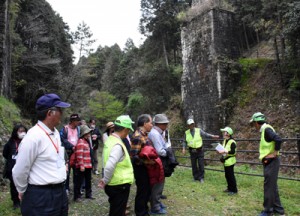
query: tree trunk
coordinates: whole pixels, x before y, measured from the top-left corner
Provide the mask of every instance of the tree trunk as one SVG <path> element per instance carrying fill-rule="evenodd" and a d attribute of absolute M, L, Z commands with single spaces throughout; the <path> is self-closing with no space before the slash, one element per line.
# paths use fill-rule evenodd
<path fill-rule="evenodd" d="M 280 57 L 278 47 L 276 36 L 274 36 L 274 45 L 276 58 L 276 62 L 278 69 L 280 75 L 281 81 L 282 86 L 284 86 L 283 77 L 281 67 Z"/>
<path fill-rule="evenodd" d="M 258 30 L 256 31 L 254 32 L 256 32 L 256 36 L 257 44 L 261 43 L 260 42 Z M 259 48 L 257 48 L 257 58 L 259 58 Z M 258 47 L 259 47 L 259 46 L 258 45 Z"/>
<path fill-rule="evenodd" d="M 163 52 L 165 60 L 165 62 L 168 69 L 169 67 L 168 58 L 166 49 L 165 44 L 164 37 L 162 37 Z"/>
<path fill-rule="evenodd" d="M 280 40 L 281 56 L 281 57 L 284 63 L 285 57 L 285 42 L 283 34 L 282 19 L 280 12 L 278 12 L 278 21 L 279 27 L 280 33 L 279 31 Z"/>
<path fill-rule="evenodd" d="M 243 27 L 245 40 L 247 48 L 248 51 L 250 48 L 249 44 L 248 37 L 245 24 L 243 21 Z"/>
<path fill-rule="evenodd" d="M 2 72 L 1 76 L 1 80 L 0 95 L 10 99 L 11 97 L 11 39 L 10 35 L 9 18 L 9 10 L 10 0 L 5 0 L 7 1 L 2 1 L 0 4 L 0 20 L 3 20 L 0 24 L 0 35 L 2 43 L 1 44 L 1 51 L 0 56 L 1 60 L 0 61 Z"/>

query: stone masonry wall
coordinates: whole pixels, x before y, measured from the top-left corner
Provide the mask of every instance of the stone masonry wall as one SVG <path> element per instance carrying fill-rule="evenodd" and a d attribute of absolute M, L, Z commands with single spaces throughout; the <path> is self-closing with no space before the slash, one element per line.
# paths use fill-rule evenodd
<path fill-rule="evenodd" d="M 182 29 L 183 70 L 182 81 L 182 95 L 184 115 L 185 119 L 194 118 L 196 125 L 209 133 L 219 133 L 220 127 L 224 127 L 226 123 L 226 113 L 220 105 L 222 101 L 228 97 L 235 87 L 236 77 L 233 78 L 228 66 L 228 60 L 239 56 L 238 50 L 237 41 L 234 37 L 234 13 L 218 9 L 213 9 L 196 17 Z"/>

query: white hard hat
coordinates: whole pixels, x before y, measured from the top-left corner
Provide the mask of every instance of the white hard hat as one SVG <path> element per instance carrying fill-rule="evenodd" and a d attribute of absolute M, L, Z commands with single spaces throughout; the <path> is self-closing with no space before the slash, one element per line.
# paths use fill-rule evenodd
<path fill-rule="evenodd" d="M 194 120 L 192 119 L 188 119 L 187 121 L 187 125 L 189 125 L 194 124 Z"/>

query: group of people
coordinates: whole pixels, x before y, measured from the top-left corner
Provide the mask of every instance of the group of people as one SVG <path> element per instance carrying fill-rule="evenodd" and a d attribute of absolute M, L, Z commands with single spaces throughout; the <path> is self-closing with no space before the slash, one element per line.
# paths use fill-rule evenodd
<path fill-rule="evenodd" d="M 259 152 L 259 160 L 263 163 L 264 186 L 264 195 L 263 210 L 258 216 L 270 216 L 276 214 L 283 216 L 285 215 L 283 207 L 280 200 L 277 182 L 279 170 L 280 162 L 279 152 L 281 148 L 282 140 L 271 125 L 267 123 L 265 115 L 260 112 L 254 113 L 249 122 L 251 126 L 261 133 Z M 185 133 L 183 148 L 183 154 L 187 145 L 189 149 L 193 176 L 195 181 L 199 181 L 204 184 L 204 152 L 202 147 L 203 145 L 202 137 L 216 139 L 220 136 L 207 133 L 201 129 L 195 127 L 194 119 L 188 119 L 187 124 L 189 128 Z M 234 166 L 236 163 L 237 144 L 233 137 L 233 132 L 232 128 L 228 126 L 219 130 L 223 133 L 223 139 L 222 148 L 217 150 L 219 154 L 222 155 L 220 159 L 224 166 L 225 176 L 227 183 L 227 188 L 223 191 L 230 195 L 234 195 L 238 193 L 236 179 L 234 173 Z"/>
<path fill-rule="evenodd" d="M 175 168 L 178 164 L 171 149 L 167 145 L 168 142 L 164 132 L 166 131 L 169 121 L 165 114 L 159 114 L 155 115 L 154 119 L 148 114 L 141 114 L 137 120 L 137 128 L 134 130 L 132 126 L 134 123 L 128 115 L 119 116 L 114 123 L 115 127 L 114 132 L 107 140 L 104 144 L 103 153 L 104 177 L 99 181 L 99 186 L 104 189 L 109 198 L 110 208 L 109 215 L 113 216 L 118 215 L 122 216 L 126 214 L 126 209 L 131 185 L 135 179 L 137 190 L 136 188 L 135 204 L 134 211 L 137 216 L 143 216 L 151 214 L 167 214 L 166 207 L 160 199 L 166 198 L 163 194 L 164 184 L 167 171 Z M 128 149 L 125 142 L 130 144 Z M 134 133 L 129 137 L 130 131 Z M 150 208 L 147 204 L 150 203 Z"/>
<path fill-rule="evenodd" d="M 134 121 L 127 115 L 121 115 L 113 122 L 107 123 L 106 130 L 102 135 L 96 125 L 96 121 L 92 118 L 87 125 L 83 124 L 78 114 L 71 114 L 69 124 L 64 126 L 59 132 L 56 128 L 60 123 L 64 108 L 70 107 L 69 103 L 63 102 L 57 94 L 47 94 L 40 97 L 36 103 L 38 123 L 29 130 L 23 125 L 15 125 L 11 137 L 4 148 L 3 155 L 7 160 L 6 164 L 5 175 L 10 181 L 11 197 L 15 209 L 21 206 L 22 215 L 68 215 L 68 196 L 70 171 L 73 170 L 74 190 L 74 201 L 80 201 L 83 187 L 86 199 L 93 199 L 91 187 L 91 174 L 99 174 L 97 149 L 103 137 L 102 176 L 99 185 L 107 194 L 110 205 L 109 216 L 126 216 L 126 209 L 131 186 L 135 179 L 136 191 L 134 211 L 137 216 L 142 216 L 152 214 L 167 214 L 166 205 L 162 203 L 165 178 L 171 175 L 178 164 L 170 146 L 170 141 L 167 129 L 170 119 L 164 114 L 156 114 L 153 119 L 150 114 L 143 114 L 138 117 L 135 131 L 133 127 Z M 266 121 L 265 116 L 261 113 L 255 113 L 250 120 L 251 125 L 261 132 L 260 151 L 259 159 L 262 161 L 264 169 L 264 209 L 260 215 L 262 216 L 276 214 L 284 215 L 284 209 L 280 202 L 277 183 L 280 162 L 279 153 L 282 141 L 273 128 Z M 188 146 L 192 167 L 193 180 L 204 183 L 204 154 L 202 138 L 209 138 L 218 139 L 219 135 L 212 135 L 196 127 L 193 119 L 187 119 L 188 130 L 184 134 L 183 154 Z M 233 137 L 233 131 L 229 126 L 221 129 L 224 138 L 222 150 L 217 151 L 222 155 L 221 160 L 224 165 L 227 187 L 224 192 L 233 195 L 238 193 L 234 170 L 236 159 L 237 144 Z"/>
<path fill-rule="evenodd" d="M 76 202 L 81 202 L 81 193 L 84 188 L 85 191 L 85 197 L 88 199 L 94 199 L 92 196 L 91 180 L 91 176 L 92 172 L 97 175 L 99 174 L 98 169 L 98 155 L 97 151 L 102 138 L 100 131 L 96 126 L 96 120 L 91 118 L 88 124 L 83 123 L 79 115 L 77 114 L 72 114 L 69 120 L 69 124 L 65 125 L 60 131 L 60 135 L 62 144 L 65 148 L 66 152 L 67 172 L 66 187 L 66 191 L 69 195 L 69 181 L 71 169 L 73 172 L 74 200 Z"/>

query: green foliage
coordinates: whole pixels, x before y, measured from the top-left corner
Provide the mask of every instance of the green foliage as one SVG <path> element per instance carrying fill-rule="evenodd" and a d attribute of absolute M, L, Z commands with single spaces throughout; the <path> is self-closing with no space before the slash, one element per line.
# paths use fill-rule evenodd
<path fill-rule="evenodd" d="M 133 119 L 137 118 L 139 115 L 143 113 L 145 101 L 147 100 L 141 93 L 137 92 L 134 92 L 129 95 L 128 102 L 126 108 L 127 112 L 130 114 Z"/>
<path fill-rule="evenodd" d="M 180 64 L 175 64 L 173 65 L 174 64 L 170 65 L 170 70 L 173 77 L 177 80 L 181 80 L 181 78 L 183 71 L 183 66 Z"/>
<path fill-rule="evenodd" d="M 182 102 L 181 95 L 179 94 L 174 94 L 170 99 L 168 110 L 167 109 L 166 113 L 170 120 L 169 126 L 168 126 L 171 138 L 179 138 L 183 137 L 183 135 L 186 129 L 186 125 L 185 122 L 182 117 L 181 114 L 180 110 L 182 109 Z"/>
<path fill-rule="evenodd" d="M 177 18 L 179 22 L 183 22 L 187 20 L 187 12 L 183 11 L 182 11 L 178 13 L 176 17 Z"/>
<path fill-rule="evenodd" d="M 138 62 L 139 58 L 138 54 L 139 54 L 138 50 L 134 45 L 132 41 L 128 40 L 126 46 L 124 50 L 124 53 L 120 54 L 118 59 L 119 63 L 118 67 L 114 73 L 112 72 L 109 74 L 113 75 L 112 80 L 112 84 L 108 91 L 115 95 L 118 99 L 122 100 L 125 104 L 128 100 L 128 97 L 134 89 L 133 86 L 135 85 L 134 82 L 135 80 L 132 79 L 134 74 L 137 69 L 138 71 Z"/>
<path fill-rule="evenodd" d="M 242 67 L 242 73 L 243 71 L 242 78 L 242 83 L 244 83 L 245 82 L 252 71 L 256 71 L 257 69 L 264 68 L 267 64 L 271 62 L 273 60 L 261 58 L 242 58 L 238 60 Z"/>
<path fill-rule="evenodd" d="M 68 86 L 63 79 L 58 78 L 59 74 L 63 77 L 68 75 L 72 68 L 72 55 L 71 44 L 69 40 L 68 27 L 63 23 L 62 18 L 53 11 L 49 3 L 44 0 L 33 0 L 29 1 L 14 1 L 11 7 L 11 11 L 12 15 L 11 24 L 14 28 L 12 34 L 12 81 L 14 100 L 24 112 L 23 114 L 32 118 L 34 111 L 34 105 L 37 98 L 42 94 L 52 92 L 60 93 L 63 86 Z"/>
<path fill-rule="evenodd" d="M 274 44 L 274 49 L 280 74 L 282 78 L 282 84 L 288 83 L 292 86 L 294 77 L 300 78 L 300 74 L 299 70 L 293 70 L 299 68 L 300 46 L 299 40 L 300 28 L 300 5 L 299 1 L 287 0 L 283 1 L 277 0 L 272 1 L 266 0 L 261 0 L 259 1 L 238 1 L 236 4 L 236 19 L 243 21 L 238 23 L 240 29 L 244 29 L 241 32 L 241 37 L 244 37 L 248 47 L 252 44 L 259 43 L 261 39 L 271 39 Z M 285 65 L 291 65 L 290 62 L 294 63 L 292 67 L 288 67 Z"/>
<path fill-rule="evenodd" d="M 177 4 L 172 0 L 153 1 L 151 0 L 141 0 L 141 5 L 142 17 L 140 20 L 140 32 L 146 36 L 150 36 L 148 38 L 152 43 L 152 48 L 155 48 L 155 52 L 154 56 L 160 55 L 166 62 L 166 66 L 170 60 L 176 63 L 178 60 L 178 55 L 180 48 L 180 24 L 176 17 L 177 13 L 181 12 L 182 4 Z"/>
<path fill-rule="evenodd" d="M 95 92 L 92 96 L 90 100 L 88 102 L 88 107 L 91 111 L 91 115 L 96 117 L 100 122 L 106 122 L 115 120 L 119 115 L 124 114 L 124 106 L 122 102 L 118 100 L 112 95 L 107 92 Z"/>
<path fill-rule="evenodd" d="M 101 79 L 101 84 L 102 88 L 101 91 L 106 91 L 112 94 L 116 92 L 114 88 L 115 83 L 116 85 L 116 80 L 120 81 L 123 77 L 120 79 L 118 79 L 117 73 L 119 69 L 123 54 L 120 48 L 117 44 L 116 44 L 109 48 L 108 54 L 106 57 L 105 63 L 102 76 Z M 117 88 L 118 92 L 124 90 L 121 88 Z"/>
<path fill-rule="evenodd" d="M 262 58 L 241 58 L 240 60 L 239 58 L 239 63 L 242 65 L 243 69 L 246 73 L 246 71 L 248 72 L 252 70 L 254 70 L 258 68 L 264 68 L 267 64 L 271 62 L 273 60 Z"/>
<path fill-rule="evenodd" d="M 228 99 L 223 101 L 228 106 L 232 108 L 237 104 L 241 107 L 245 107 L 255 96 L 256 92 L 256 89 L 252 89 L 252 86 L 247 85 L 249 79 L 252 75 L 252 73 L 256 73 L 259 69 L 265 69 L 267 65 L 271 63 L 273 61 L 269 59 L 259 58 L 251 59 L 253 58 L 240 58 L 238 61 L 239 66 L 242 70 L 241 82 L 241 86 L 240 90 L 233 93 Z"/>
<path fill-rule="evenodd" d="M 291 80 L 290 89 L 288 90 L 293 91 L 295 90 L 300 91 L 300 82 L 299 78 L 296 77 Z"/>
<path fill-rule="evenodd" d="M 74 43 L 78 45 L 79 55 L 79 59 L 81 58 L 82 54 L 88 54 L 94 50 L 91 48 L 92 44 L 97 40 L 91 39 L 93 35 L 93 34 L 91 31 L 89 26 L 83 21 L 77 26 L 77 30 L 74 32 L 72 32 L 72 35 Z"/>
<path fill-rule="evenodd" d="M 0 96 L 0 132 L 2 132 L 2 134 L 6 134 L 4 133 L 10 134 L 12 130 L 15 123 L 17 123 L 21 122 L 20 111 L 20 110 L 16 105 L 5 98 Z"/>

